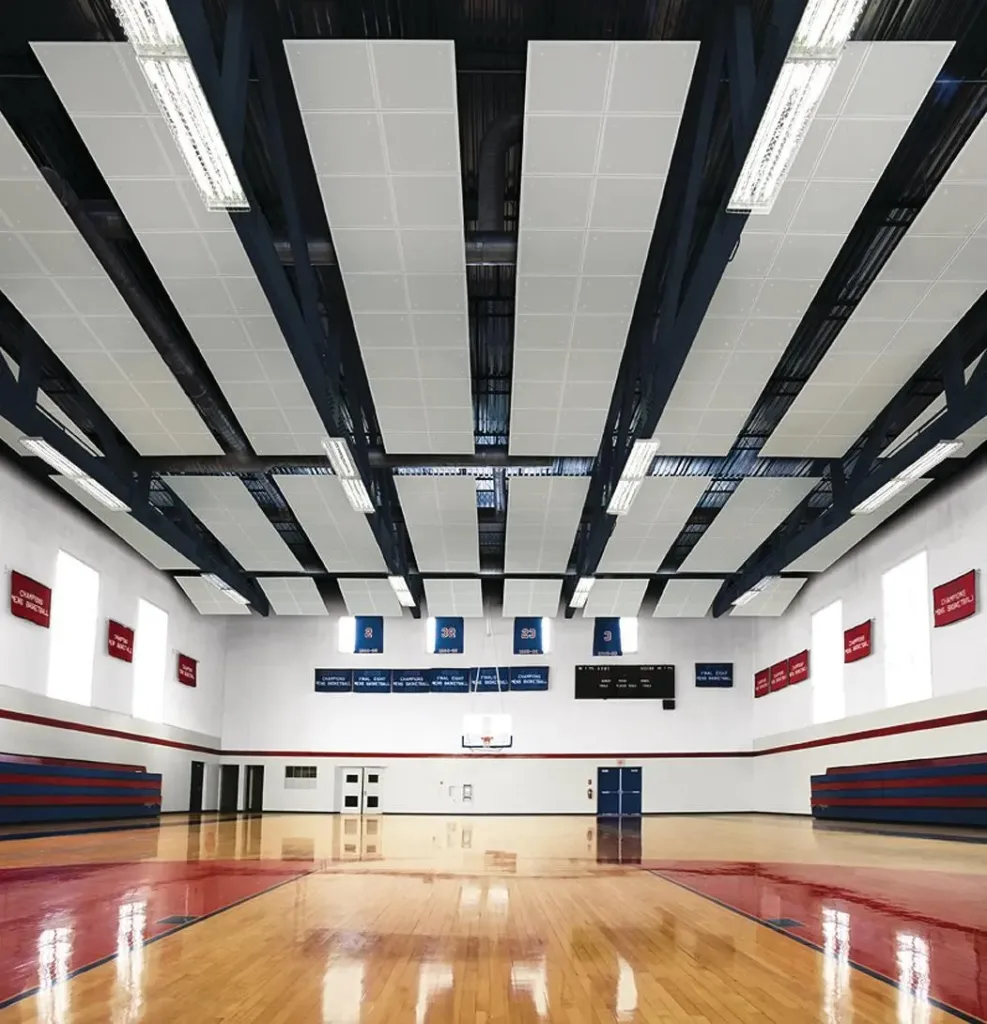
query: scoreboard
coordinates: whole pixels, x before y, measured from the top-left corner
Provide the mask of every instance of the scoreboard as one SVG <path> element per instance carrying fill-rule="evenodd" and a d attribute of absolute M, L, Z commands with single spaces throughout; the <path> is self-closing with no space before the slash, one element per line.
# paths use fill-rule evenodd
<path fill-rule="evenodd" d="M 675 698 L 675 676 L 674 665 L 625 665 L 609 664 L 575 666 L 575 699 L 656 699 L 669 700 Z"/>

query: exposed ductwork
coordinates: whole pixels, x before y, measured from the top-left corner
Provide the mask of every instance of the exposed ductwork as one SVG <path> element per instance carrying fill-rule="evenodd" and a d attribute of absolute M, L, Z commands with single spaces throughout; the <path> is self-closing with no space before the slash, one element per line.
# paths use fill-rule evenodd
<path fill-rule="evenodd" d="M 519 114 L 507 114 L 494 121 L 484 136 L 480 148 L 477 173 L 478 207 L 478 225 L 480 232 L 499 232 L 504 230 L 504 213 L 506 189 L 506 173 L 505 162 L 508 151 L 522 142 L 523 116 Z"/>

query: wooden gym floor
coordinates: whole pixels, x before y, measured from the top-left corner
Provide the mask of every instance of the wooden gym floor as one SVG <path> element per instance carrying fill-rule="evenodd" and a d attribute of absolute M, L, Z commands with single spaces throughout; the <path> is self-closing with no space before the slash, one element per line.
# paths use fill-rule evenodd
<path fill-rule="evenodd" d="M 334 817 L 286 815 L 221 820 L 208 814 L 198 821 L 170 815 L 159 826 L 0 840 L 0 1022 L 215 1024 L 443 1024 L 447 1022 L 749 1022 L 894 1022 L 917 1024 L 982 1019 L 987 1013 L 987 848 L 979 843 L 814 829 L 810 820 L 750 816 L 658 817 L 619 831 L 587 818 Z"/>

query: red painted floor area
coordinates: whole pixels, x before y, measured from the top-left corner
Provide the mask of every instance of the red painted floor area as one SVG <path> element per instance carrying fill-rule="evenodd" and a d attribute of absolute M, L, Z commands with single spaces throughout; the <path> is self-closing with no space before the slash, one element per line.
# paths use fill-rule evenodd
<path fill-rule="evenodd" d="M 59 980 L 83 967 L 182 926 L 183 921 L 165 921 L 169 918 L 201 918 L 305 873 L 307 869 L 277 861 L 218 861 L 118 863 L 28 868 L 0 869 L 0 1006 L 46 982 Z"/>
<path fill-rule="evenodd" d="M 835 987 L 840 985 L 840 969 L 853 963 L 888 978 L 900 987 L 899 1010 L 903 1001 L 933 999 L 975 1018 L 987 1019 L 987 876 L 924 871 L 898 871 L 796 864 L 668 861 L 642 864 L 649 870 L 762 921 L 778 922 L 783 931 L 817 945 L 828 956 L 827 978 Z"/>

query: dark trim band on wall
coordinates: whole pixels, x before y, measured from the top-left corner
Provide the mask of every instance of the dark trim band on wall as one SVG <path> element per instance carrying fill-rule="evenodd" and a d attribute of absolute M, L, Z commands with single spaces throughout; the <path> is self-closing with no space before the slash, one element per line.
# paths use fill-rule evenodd
<path fill-rule="evenodd" d="M 223 750 L 159 737 L 73 722 L 0 708 L 0 718 L 30 724 L 223 757 L 312 758 L 349 759 L 466 759 L 533 760 L 720 759 L 760 757 L 915 732 L 926 731 L 987 721 L 987 709 L 858 731 L 756 750 L 627 752 L 508 753 L 488 754 L 425 752 L 421 753 L 366 751 L 325 751 L 242 749 Z"/>

